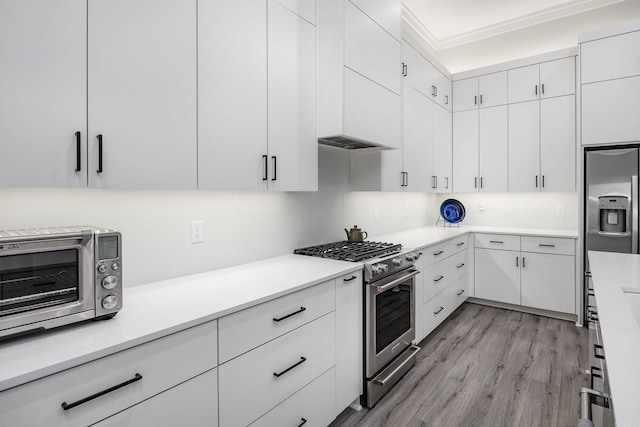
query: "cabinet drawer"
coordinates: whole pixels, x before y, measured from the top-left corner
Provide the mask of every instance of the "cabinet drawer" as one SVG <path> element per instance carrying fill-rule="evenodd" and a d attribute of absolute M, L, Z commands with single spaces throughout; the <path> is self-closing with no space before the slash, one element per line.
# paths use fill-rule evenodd
<path fill-rule="evenodd" d="M 452 273 L 453 281 L 455 281 L 467 275 L 469 271 L 469 251 L 465 250 L 454 255 L 450 259 L 450 264 Z"/>
<path fill-rule="evenodd" d="M 542 237 L 522 236 L 521 243 L 522 252 L 548 253 L 552 254 L 575 255 L 575 239 Z"/>
<path fill-rule="evenodd" d="M 429 266 L 448 257 L 451 253 L 449 241 L 445 241 L 432 246 L 430 246 L 421 250 L 422 254 L 421 259 L 425 267 Z"/>
<path fill-rule="evenodd" d="M 466 249 L 468 246 L 469 236 L 470 235 L 466 234 L 465 235 L 452 239 L 449 242 L 451 253 L 456 253 Z"/>
<path fill-rule="evenodd" d="M 247 425 L 254 421 L 310 382 L 335 364 L 335 313 L 332 312 L 304 326 L 294 330 L 255 349 L 219 366 L 219 422 L 221 427 Z"/>
<path fill-rule="evenodd" d="M 192 427 L 216 427 L 218 418 L 217 407 L 217 370 L 213 369 L 149 399 L 104 420 L 96 424 L 97 427 L 170 427 L 181 425 Z"/>
<path fill-rule="evenodd" d="M 460 306 L 469 296 L 469 282 L 470 280 L 468 276 L 465 276 L 457 281 L 451 285 L 449 289 L 453 296 L 455 302 L 454 305 L 454 309 Z"/>
<path fill-rule="evenodd" d="M 85 426 L 104 419 L 215 367 L 217 363 L 217 351 L 216 322 L 214 321 L 179 332 L 138 346 L 2 392 L 0 403 L 0 426 Z M 139 373 L 142 379 L 66 410 L 61 409 L 62 402 L 71 404 L 134 378 Z"/>
<path fill-rule="evenodd" d="M 454 293 L 446 291 L 447 292 L 442 292 L 423 305 L 423 315 L 424 335 L 426 336 L 432 331 L 453 311 L 455 302 L 454 297 Z"/>
<path fill-rule="evenodd" d="M 497 249 L 501 250 L 520 251 L 520 236 L 499 234 L 475 234 L 475 247 L 480 248 Z"/>
<path fill-rule="evenodd" d="M 453 260 L 453 256 L 442 261 L 436 263 L 424 269 L 423 274 L 423 302 L 427 302 L 445 289 L 456 280 L 456 267 L 452 264 Z"/>
<path fill-rule="evenodd" d="M 335 417 L 333 413 L 334 407 L 334 397 L 335 369 L 331 368 L 319 377 L 274 408 L 255 422 L 250 427 L 297 426 L 303 424 L 308 427 L 324 427 L 330 424 Z"/>
<path fill-rule="evenodd" d="M 335 309 L 335 280 L 326 282 L 244 310 L 232 314 L 219 319 L 219 350 L 220 362 L 223 363 L 235 357 L 324 315 Z"/>

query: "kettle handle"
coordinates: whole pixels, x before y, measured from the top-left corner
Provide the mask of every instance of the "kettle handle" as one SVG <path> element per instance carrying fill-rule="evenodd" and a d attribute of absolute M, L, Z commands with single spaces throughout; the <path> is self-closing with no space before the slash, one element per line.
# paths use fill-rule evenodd
<path fill-rule="evenodd" d="M 368 233 L 365 231 L 362 232 L 363 235 L 363 239 L 367 239 L 368 237 Z"/>

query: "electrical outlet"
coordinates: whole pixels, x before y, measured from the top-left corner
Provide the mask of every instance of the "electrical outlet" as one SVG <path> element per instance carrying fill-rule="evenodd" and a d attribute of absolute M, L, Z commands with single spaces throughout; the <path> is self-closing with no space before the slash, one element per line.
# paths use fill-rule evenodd
<path fill-rule="evenodd" d="M 481 202 L 478 206 L 478 208 L 480 212 L 481 215 L 484 215 L 486 211 L 486 204 L 482 203 Z"/>
<path fill-rule="evenodd" d="M 404 206 L 404 217 L 407 218 L 411 215 L 410 214 L 409 206 Z"/>
<path fill-rule="evenodd" d="M 565 210 L 564 206 L 560 206 L 562 205 L 556 207 L 556 215 L 560 217 L 566 216 L 565 215 Z"/>
<path fill-rule="evenodd" d="M 204 241 L 204 234 L 203 221 L 191 221 L 191 243 L 200 243 Z"/>

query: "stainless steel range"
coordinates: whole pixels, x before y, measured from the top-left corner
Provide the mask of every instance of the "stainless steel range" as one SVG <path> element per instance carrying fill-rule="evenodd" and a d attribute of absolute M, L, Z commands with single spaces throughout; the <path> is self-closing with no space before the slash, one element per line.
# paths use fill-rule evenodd
<path fill-rule="evenodd" d="M 413 264 L 421 254 L 417 252 L 403 252 L 401 245 L 376 242 L 362 242 L 343 241 L 295 250 L 293 253 L 356 262 L 362 262 L 364 267 L 363 282 L 364 332 L 364 388 L 363 403 L 371 409 L 378 401 L 415 363 L 418 347 L 412 344 L 415 337 L 415 277 L 418 273 Z"/>

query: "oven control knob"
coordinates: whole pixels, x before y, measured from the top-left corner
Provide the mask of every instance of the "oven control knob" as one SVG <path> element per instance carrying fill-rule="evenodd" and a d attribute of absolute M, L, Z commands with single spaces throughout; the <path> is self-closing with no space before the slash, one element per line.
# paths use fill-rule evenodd
<path fill-rule="evenodd" d="M 372 271 L 373 275 L 376 275 L 381 273 L 381 269 L 380 264 L 373 264 L 371 268 L 372 268 Z"/>
<path fill-rule="evenodd" d="M 403 264 L 403 260 L 400 258 L 393 258 L 393 260 L 392 261 L 394 266 L 401 266 Z"/>
<path fill-rule="evenodd" d="M 107 295 L 102 301 L 102 307 L 105 309 L 110 310 L 115 308 L 118 304 L 118 298 L 114 295 Z"/>
<path fill-rule="evenodd" d="M 382 272 L 384 273 L 388 272 L 388 268 L 389 268 L 387 264 L 381 264 L 380 267 Z"/>
<path fill-rule="evenodd" d="M 118 283 L 118 278 L 112 275 L 107 275 L 109 276 L 104 277 L 101 283 L 103 288 L 110 290 L 116 287 Z"/>
<path fill-rule="evenodd" d="M 98 271 L 101 273 L 103 273 L 107 271 L 107 266 L 104 264 L 99 264 L 98 267 Z"/>

